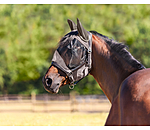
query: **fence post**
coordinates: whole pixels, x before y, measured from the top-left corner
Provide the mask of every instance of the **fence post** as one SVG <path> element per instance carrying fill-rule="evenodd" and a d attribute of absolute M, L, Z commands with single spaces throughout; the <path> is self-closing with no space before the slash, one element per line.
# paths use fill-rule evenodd
<path fill-rule="evenodd" d="M 5 93 L 4 97 L 3 97 L 5 102 L 9 102 L 8 95 L 6 94 Z"/>
<path fill-rule="evenodd" d="M 71 107 L 71 112 L 77 112 L 78 111 L 77 106 L 77 102 L 76 98 L 77 92 L 75 91 L 71 91 L 70 93 Z"/>
<path fill-rule="evenodd" d="M 22 102 L 22 97 L 23 96 L 19 95 L 16 97 L 18 98 L 18 102 Z"/>
<path fill-rule="evenodd" d="M 48 94 L 45 94 L 44 97 L 44 110 L 45 112 L 49 112 L 48 107 Z"/>
<path fill-rule="evenodd" d="M 32 108 L 32 112 L 35 112 L 36 99 L 36 93 L 34 92 L 32 92 L 31 95 Z"/>

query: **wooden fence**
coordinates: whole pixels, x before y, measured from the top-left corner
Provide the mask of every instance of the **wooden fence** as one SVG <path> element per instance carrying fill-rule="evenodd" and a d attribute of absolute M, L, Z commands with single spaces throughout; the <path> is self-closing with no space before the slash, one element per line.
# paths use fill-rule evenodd
<path fill-rule="evenodd" d="M 110 103 L 106 97 L 107 96 L 101 95 L 77 95 L 74 93 L 69 94 L 71 95 L 64 95 L 46 94 L 36 95 L 33 93 L 30 95 L 0 95 L 0 112 L 108 112 L 110 108 Z"/>

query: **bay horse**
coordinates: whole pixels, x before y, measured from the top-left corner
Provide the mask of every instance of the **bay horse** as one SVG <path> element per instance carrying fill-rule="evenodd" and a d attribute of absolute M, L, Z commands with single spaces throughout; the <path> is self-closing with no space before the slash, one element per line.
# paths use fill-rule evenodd
<path fill-rule="evenodd" d="M 53 93 L 57 93 L 60 87 L 68 84 L 73 85 L 77 82 L 82 79 L 89 74 L 93 76 L 111 103 L 111 108 L 105 124 L 106 125 L 125 125 L 129 126 L 136 125 L 150 125 L 150 71 L 149 67 L 146 69 L 139 61 L 134 58 L 126 48 L 127 46 L 114 40 L 107 37 L 95 31 L 91 31 L 89 32 L 84 29 L 78 18 L 77 20 L 77 26 L 72 20 L 68 20 L 69 28 L 70 26 L 71 31 L 63 37 L 60 41 L 58 49 L 55 52 L 53 57 L 51 66 L 50 66 L 42 80 L 45 89 L 49 92 Z"/>

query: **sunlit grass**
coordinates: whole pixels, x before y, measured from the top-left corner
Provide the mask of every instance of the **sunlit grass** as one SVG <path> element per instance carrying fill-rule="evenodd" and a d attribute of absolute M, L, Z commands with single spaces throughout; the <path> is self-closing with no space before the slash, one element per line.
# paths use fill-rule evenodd
<path fill-rule="evenodd" d="M 7 113 L 3 112 L 5 113 L 0 113 L 0 126 L 103 126 L 105 123 L 108 113 L 29 113 L 13 113 L 11 112 Z"/>

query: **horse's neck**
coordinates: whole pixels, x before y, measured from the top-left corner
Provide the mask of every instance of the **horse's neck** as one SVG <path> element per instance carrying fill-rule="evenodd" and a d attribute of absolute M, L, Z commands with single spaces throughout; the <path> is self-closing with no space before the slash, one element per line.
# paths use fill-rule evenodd
<path fill-rule="evenodd" d="M 123 60 L 113 52 L 110 51 L 110 47 L 104 41 L 93 35 L 92 46 L 93 51 L 92 56 L 92 69 L 90 74 L 93 75 L 93 76 L 100 86 L 110 101 L 112 103 L 117 95 L 121 84 L 124 79 L 131 74 L 131 71 L 134 71 L 130 65 L 129 65 Z"/>

